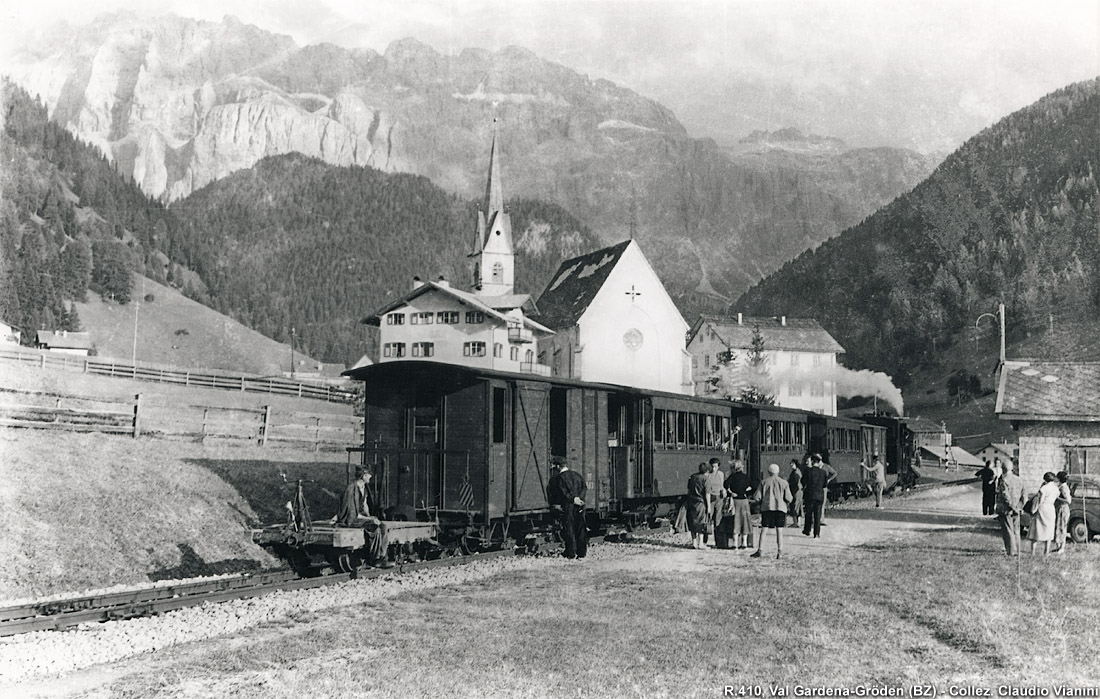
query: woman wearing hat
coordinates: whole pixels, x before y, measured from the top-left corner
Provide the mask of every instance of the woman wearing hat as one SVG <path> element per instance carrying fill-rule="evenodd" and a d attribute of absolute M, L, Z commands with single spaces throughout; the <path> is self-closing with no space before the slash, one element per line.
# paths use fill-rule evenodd
<path fill-rule="evenodd" d="M 768 466 L 769 475 L 761 483 L 754 497 L 756 501 L 760 503 L 761 515 L 761 530 L 770 528 L 775 529 L 777 542 L 777 559 L 781 558 L 782 548 L 782 531 L 786 524 L 786 514 L 789 504 L 793 498 L 787 481 L 779 476 L 780 469 L 778 465 L 773 463 Z M 757 558 L 762 557 L 762 549 L 765 536 L 762 530 L 758 540 L 758 548 L 750 557 Z"/>

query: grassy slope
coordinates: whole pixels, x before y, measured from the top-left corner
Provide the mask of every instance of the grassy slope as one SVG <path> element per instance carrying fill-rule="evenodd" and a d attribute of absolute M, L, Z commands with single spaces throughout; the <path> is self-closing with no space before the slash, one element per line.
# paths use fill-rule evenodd
<path fill-rule="evenodd" d="M 76 304 L 83 328 L 91 333 L 100 356 L 129 360 L 133 357 L 135 310 L 138 318 L 137 360 L 178 367 L 220 369 L 267 375 L 277 375 L 290 369 L 291 347 L 264 336 L 168 287 L 138 276 L 133 291 L 134 300 L 123 306 L 103 301 L 93 292 L 89 292 L 89 302 Z M 315 371 L 316 362 L 296 351 L 295 356 L 298 371 Z M 143 301 L 145 294 L 153 294 L 154 302 Z"/>
<path fill-rule="evenodd" d="M 796 686 L 900 686 L 906 697 L 913 684 L 935 682 L 945 697 L 948 683 L 980 686 L 1095 685 L 1095 647 L 1100 638 L 1100 611 L 1092 594 L 1100 569 L 1096 549 L 1074 548 L 1066 558 L 1022 558 L 1022 586 L 1016 589 L 1015 562 L 997 554 L 999 543 L 991 533 L 956 530 L 915 534 L 892 543 L 791 560 L 753 562 L 743 556 L 657 548 L 617 563 L 594 560 L 542 570 L 511 573 L 478 583 L 407 594 L 374 603 L 295 619 L 286 625 L 167 652 L 156 661 L 128 663 L 136 671 L 104 688 L 113 696 L 230 697 L 245 693 L 268 697 L 341 696 L 721 697 L 725 686 L 760 685 L 764 697 L 776 686 L 793 693 Z"/>
<path fill-rule="evenodd" d="M 342 455 L 233 444 L 216 446 L 184 441 L 0 428 L 0 530 L 0 600 L 146 581 L 151 577 L 181 577 L 238 571 L 275 564 L 261 549 L 250 544 L 248 528 L 283 520 L 283 506 L 292 492 L 282 479 L 309 478 L 310 509 L 317 518 L 333 515 L 346 468 Z M 352 413 L 348 405 L 254 393 L 179 387 L 2 364 L 0 368 L 0 387 L 131 400 L 138 391 L 163 403 L 251 407 L 267 403 L 286 411 Z"/>

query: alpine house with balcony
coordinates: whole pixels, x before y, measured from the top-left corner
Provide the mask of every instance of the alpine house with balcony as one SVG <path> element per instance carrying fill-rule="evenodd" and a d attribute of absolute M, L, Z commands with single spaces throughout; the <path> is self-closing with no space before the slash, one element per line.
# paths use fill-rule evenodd
<path fill-rule="evenodd" d="M 414 278 L 412 288 L 407 294 L 369 315 L 361 322 L 379 327 L 380 362 L 425 360 L 507 371 L 550 375 L 550 368 L 537 361 L 537 343 L 542 338 L 552 335 L 553 331 L 527 316 L 538 311 L 529 294 L 514 294 L 515 260 L 510 218 L 504 209 L 497 137 L 493 134 L 484 210 L 478 211 L 473 250 L 469 256 L 472 264 L 472 290 L 458 290 L 442 277 L 432 283 Z"/>

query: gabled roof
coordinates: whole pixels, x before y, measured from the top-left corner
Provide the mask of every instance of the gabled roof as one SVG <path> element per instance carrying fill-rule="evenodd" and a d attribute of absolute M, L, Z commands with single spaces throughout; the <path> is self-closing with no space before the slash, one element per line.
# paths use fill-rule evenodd
<path fill-rule="evenodd" d="M 599 292 L 610 273 L 632 241 L 627 240 L 615 245 L 567 260 L 561 264 L 547 287 L 537 301 L 541 321 L 550 327 L 559 329 L 574 326 Z"/>
<path fill-rule="evenodd" d="M 1052 362 L 1006 361 L 1002 367 L 995 410 L 1001 419 L 1088 422 L 1100 422 L 1100 362 Z"/>
<path fill-rule="evenodd" d="M 36 340 L 37 344 L 50 348 L 67 349 L 92 349 L 92 341 L 88 332 L 49 331 L 42 330 L 36 331 Z"/>
<path fill-rule="evenodd" d="M 752 347 L 752 339 L 755 327 L 759 327 L 765 342 L 765 350 L 774 350 L 835 353 L 845 353 L 844 348 L 814 319 L 805 318 L 757 317 L 742 316 L 740 324 L 736 317 L 701 315 L 688 333 L 688 345 L 699 333 L 711 328 L 724 344 L 735 349 L 748 349 Z"/>
<path fill-rule="evenodd" d="M 382 316 L 405 305 L 410 301 L 433 290 L 439 291 L 456 299 L 462 303 L 471 306 L 471 310 L 479 310 L 491 317 L 497 318 L 502 322 L 507 322 L 511 319 L 499 309 L 509 310 L 513 308 L 520 308 L 531 300 L 528 294 L 515 294 L 484 297 L 456 289 L 448 285 L 429 281 L 412 290 L 404 296 L 390 303 L 360 320 L 361 324 L 378 325 Z M 526 327 L 553 335 L 552 330 L 524 316 L 523 320 Z M 509 305 L 513 303 L 520 305 Z"/>
<path fill-rule="evenodd" d="M 941 460 L 951 463 L 957 463 L 964 466 L 970 466 L 979 467 L 984 466 L 984 461 L 957 446 L 944 447 L 940 446 L 926 446 L 921 446 L 921 450 L 928 452 Z"/>

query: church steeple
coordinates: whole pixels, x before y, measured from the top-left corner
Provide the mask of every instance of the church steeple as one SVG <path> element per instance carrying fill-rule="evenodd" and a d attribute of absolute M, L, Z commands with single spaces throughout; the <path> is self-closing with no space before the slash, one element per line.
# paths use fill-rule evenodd
<path fill-rule="evenodd" d="M 474 291 L 480 295 L 492 296 L 514 293 L 514 253 L 509 213 L 504 211 L 503 190 L 500 167 L 499 136 L 494 119 L 493 135 L 490 152 L 489 167 L 483 211 L 479 206 L 473 252 L 471 253 Z"/>

